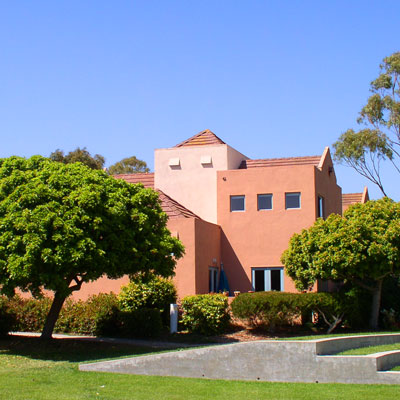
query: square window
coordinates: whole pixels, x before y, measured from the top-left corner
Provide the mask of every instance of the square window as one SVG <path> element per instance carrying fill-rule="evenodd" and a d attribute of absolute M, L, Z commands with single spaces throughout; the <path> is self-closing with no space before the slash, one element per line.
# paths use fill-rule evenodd
<path fill-rule="evenodd" d="M 258 210 L 271 210 L 272 208 L 272 194 L 258 194 L 257 197 Z"/>
<path fill-rule="evenodd" d="M 294 193 L 286 193 L 285 196 L 285 208 L 288 209 L 296 209 L 300 208 L 301 204 L 300 199 L 300 193 L 298 192 Z"/>
<path fill-rule="evenodd" d="M 239 195 L 241 196 L 231 196 L 230 199 L 230 210 L 231 212 L 238 211 L 245 211 L 245 196 L 243 195 Z"/>

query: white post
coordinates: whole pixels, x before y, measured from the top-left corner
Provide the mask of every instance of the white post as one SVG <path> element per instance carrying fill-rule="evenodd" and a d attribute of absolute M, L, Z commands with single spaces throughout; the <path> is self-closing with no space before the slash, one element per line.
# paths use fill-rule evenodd
<path fill-rule="evenodd" d="M 170 304 L 170 333 L 176 333 L 178 330 L 178 305 L 176 304 Z"/>

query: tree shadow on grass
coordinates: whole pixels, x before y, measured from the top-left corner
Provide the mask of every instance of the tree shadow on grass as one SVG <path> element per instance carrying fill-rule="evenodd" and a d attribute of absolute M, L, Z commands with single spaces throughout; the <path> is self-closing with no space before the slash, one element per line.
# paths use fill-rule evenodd
<path fill-rule="evenodd" d="M 43 340 L 37 337 L 10 336 L 0 339 L 0 354 L 24 356 L 34 359 L 53 361 L 84 362 L 90 361 L 132 356 L 142 355 L 162 351 L 165 349 L 158 349 L 130 344 L 124 344 L 97 342 L 91 342 L 84 339 L 73 339 L 65 338 L 59 339 Z"/>

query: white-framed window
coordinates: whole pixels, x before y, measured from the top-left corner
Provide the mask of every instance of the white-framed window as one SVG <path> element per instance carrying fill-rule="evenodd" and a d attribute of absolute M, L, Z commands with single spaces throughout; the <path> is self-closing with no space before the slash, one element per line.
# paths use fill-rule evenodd
<path fill-rule="evenodd" d="M 294 192 L 290 193 L 285 193 L 285 208 L 288 209 L 297 209 L 301 208 L 301 193 L 299 192 Z"/>
<path fill-rule="evenodd" d="M 324 198 L 322 196 L 318 196 L 318 200 L 317 217 L 320 218 L 325 218 L 325 209 Z"/>
<path fill-rule="evenodd" d="M 258 194 L 257 197 L 257 206 L 259 211 L 262 210 L 271 210 L 273 206 L 273 195 L 271 194 Z"/>
<path fill-rule="evenodd" d="M 218 268 L 214 267 L 209 267 L 209 293 L 215 293 L 217 292 L 218 282 Z"/>
<path fill-rule="evenodd" d="M 254 291 L 284 291 L 284 272 L 283 267 L 256 267 L 252 269 L 252 286 Z"/>
<path fill-rule="evenodd" d="M 230 196 L 230 211 L 232 212 L 241 211 L 245 211 L 245 196 L 243 195 L 237 195 L 233 196 Z"/>

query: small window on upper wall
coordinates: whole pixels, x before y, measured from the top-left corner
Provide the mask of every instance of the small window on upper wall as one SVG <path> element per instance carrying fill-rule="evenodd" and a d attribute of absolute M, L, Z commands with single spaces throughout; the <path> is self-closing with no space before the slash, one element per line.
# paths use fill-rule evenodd
<path fill-rule="evenodd" d="M 245 196 L 243 195 L 239 195 L 241 196 L 230 196 L 230 210 L 231 212 L 240 211 L 245 211 Z"/>
<path fill-rule="evenodd" d="M 301 206 L 301 200 L 300 202 L 301 194 L 298 192 L 294 192 L 296 193 L 286 193 L 285 196 L 285 208 L 288 209 L 299 209 Z"/>
<path fill-rule="evenodd" d="M 258 194 L 257 196 L 257 200 L 258 210 L 271 210 L 272 208 L 272 194 Z"/>

